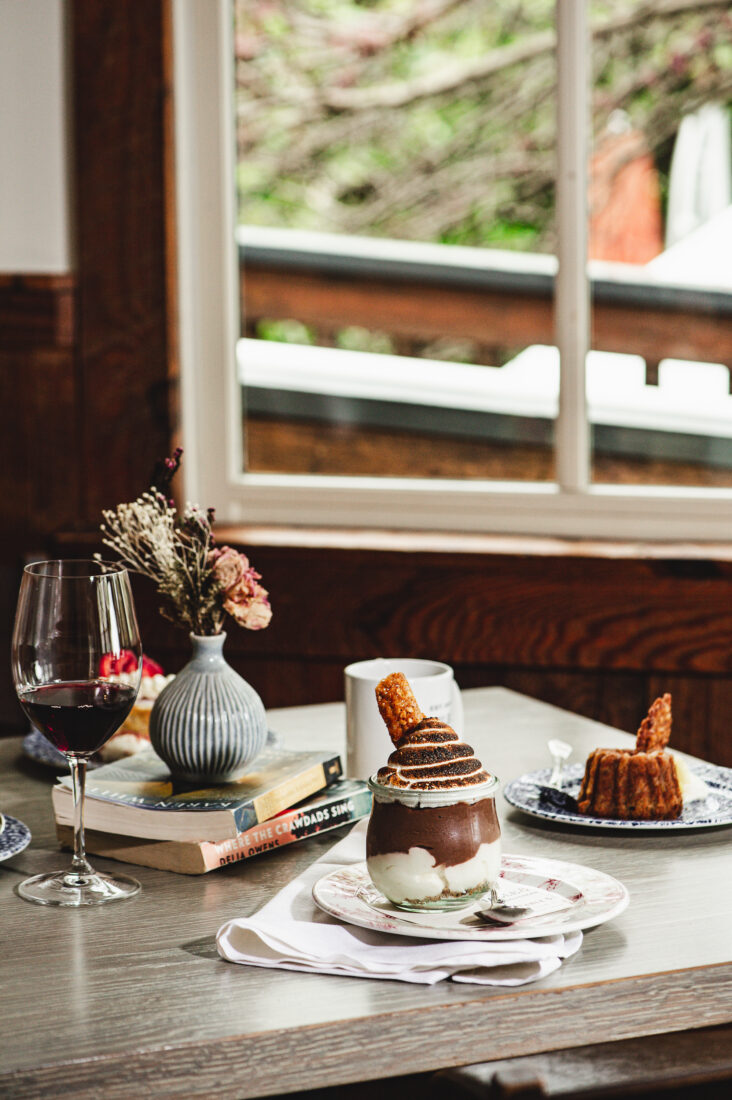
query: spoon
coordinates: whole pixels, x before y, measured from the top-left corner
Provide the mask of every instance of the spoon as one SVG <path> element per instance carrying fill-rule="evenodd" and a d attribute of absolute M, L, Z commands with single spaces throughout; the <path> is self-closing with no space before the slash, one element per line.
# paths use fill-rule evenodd
<path fill-rule="evenodd" d="M 475 911 L 475 916 L 484 923 L 495 925 L 504 925 L 513 923 L 516 920 L 526 915 L 531 911 L 529 907 L 511 906 L 507 906 Z"/>
<path fill-rule="evenodd" d="M 553 767 L 549 781 L 549 785 L 553 787 L 560 787 L 562 782 L 562 772 L 564 763 L 568 760 L 572 753 L 572 746 L 566 742 L 559 739 L 551 739 L 548 743 L 549 750 L 552 757 Z"/>
<path fill-rule="evenodd" d="M 531 906 L 510 905 L 499 896 L 495 889 L 492 889 L 490 908 L 477 910 L 475 915 L 481 920 L 487 923 L 509 923 L 531 912 Z"/>

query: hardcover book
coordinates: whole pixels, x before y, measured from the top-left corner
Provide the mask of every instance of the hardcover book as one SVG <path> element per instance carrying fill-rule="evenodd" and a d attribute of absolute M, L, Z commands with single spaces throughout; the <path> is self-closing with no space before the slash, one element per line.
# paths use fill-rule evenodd
<path fill-rule="evenodd" d="M 201 874 L 308 838 L 312 836 L 358 820 L 368 815 L 371 807 L 371 794 L 366 783 L 359 780 L 344 779 L 337 781 L 322 794 L 253 827 L 233 838 L 217 842 L 201 841 L 156 841 L 86 830 L 85 835 L 87 852 L 129 863 L 187 874 Z M 66 847 L 73 848 L 73 827 L 57 823 L 58 840 Z"/>
<path fill-rule="evenodd" d="M 236 838 L 239 834 L 325 788 L 341 777 L 342 769 L 340 757 L 329 751 L 291 751 L 276 745 L 267 745 L 242 776 L 231 782 L 207 788 L 199 788 L 174 780 L 164 762 L 150 749 L 123 760 L 98 768 L 88 776 L 84 812 L 86 829 L 154 840 L 219 841 Z M 57 824 L 73 825 L 73 800 L 70 777 L 62 777 L 51 792 Z"/>

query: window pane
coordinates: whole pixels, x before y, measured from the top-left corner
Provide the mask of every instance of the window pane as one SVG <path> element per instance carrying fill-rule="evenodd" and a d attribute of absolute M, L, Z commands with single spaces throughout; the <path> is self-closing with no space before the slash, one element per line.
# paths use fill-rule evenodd
<path fill-rule="evenodd" d="M 672 4 L 653 13 L 635 4 L 592 3 L 594 89 L 593 100 L 594 141 L 590 166 L 590 270 L 596 280 L 592 351 L 588 361 L 588 399 L 593 427 L 593 477 L 599 482 L 688 486 L 732 486 L 732 263 L 732 196 L 730 166 L 730 100 L 732 96 L 732 22 L 716 4 L 674 11 Z"/>
<path fill-rule="evenodd" d="M 242 262 L 243 339 L 239 348 L 246 462 L 248 470 L 430 477 L 546 480 L 554 477 L 553 439 L 560 373 L 553 338 L 555 79 L 552 0 L 525 3 L 445 0 L 235 0 L 238 219 Z"/>

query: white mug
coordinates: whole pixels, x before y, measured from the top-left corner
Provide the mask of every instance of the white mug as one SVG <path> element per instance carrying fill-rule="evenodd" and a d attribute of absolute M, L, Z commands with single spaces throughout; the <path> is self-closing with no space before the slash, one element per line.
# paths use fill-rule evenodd
<path fill-rule="evenodd" d="M 345 772 L 348 777 L 367 779 L 385 765 L 394 747 L 378 709 L 375 693 L 376 686 L 385 677 L 395 672 L 402 672 L 409 682 L 419 705 L 426 716 L 438 718 L 452 726 L 459 736 L 463 736 L 463 710 L 462 699 L 450 666 L 441 662 L 416 658 L 377 658 L 352 663 L 344 669 L 347 733 Z"/>

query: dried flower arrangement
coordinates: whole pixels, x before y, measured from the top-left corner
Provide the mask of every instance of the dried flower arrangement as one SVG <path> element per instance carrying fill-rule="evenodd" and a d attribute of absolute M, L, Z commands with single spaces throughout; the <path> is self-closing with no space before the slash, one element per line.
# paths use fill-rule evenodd
<path fill-rule="evenodd" d="M 164 459 L 156 468 L 150 488 L 134 501 L 103 512 L 102 532 L 104 545 L 114 550 L 129 569 L 151 579 L 164 601 L 160 611 L 166 618 L 198 635 L 214 635 L 222 631 L 227 613 L 239 625 L 253 631 L 268 626 L 272 614 L 267 591 L 259 582 L 261 578 L 245 555 L 228 546 L 216 547 L 212 530 L 214 510 L 201 511 L 198 505 L 188 503 L 180 516 L 170 496 L 171 482 L 180 465 L 182 449 L 178 448 L 171 458 Z"/>

